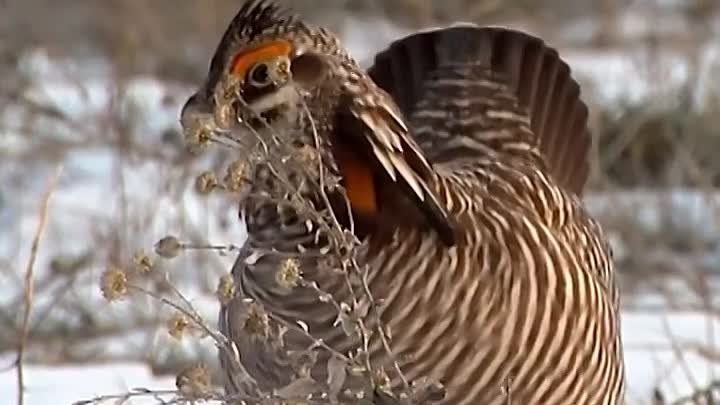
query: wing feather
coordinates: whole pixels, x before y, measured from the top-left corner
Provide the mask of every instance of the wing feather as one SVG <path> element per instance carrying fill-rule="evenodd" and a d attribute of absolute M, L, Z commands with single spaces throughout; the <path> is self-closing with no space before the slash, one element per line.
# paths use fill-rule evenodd
<path fill-rule="evenodd" d="M 383 152 L 381 148 L 378 144 L 376 140 L 370 139 L 369 141 L 372 146 L 373 152 L 375 156 L 382 165 L 390 177 L 393 181 L 397 181 L 395 169 L 387 154 Z"/>
<path fill-rule="evenodd" d="M 430 164 L 413 138 L 411 132 L 402 115 L 390 96 L 381 89 L 373 85 L 368 91 L 348 97 L 346 105 L 351 119 L 355 120 L 358 125 L 352 126 L 360 129 L 359 133 L 370 146 L 373 156 L 394 183 L 402 183 L 412 195 L 411 197 L 424 213 L 446 244 L 454 244 L 454 232 L 445 208 L 440 203 L 429 185 L 434 172 Z"/>

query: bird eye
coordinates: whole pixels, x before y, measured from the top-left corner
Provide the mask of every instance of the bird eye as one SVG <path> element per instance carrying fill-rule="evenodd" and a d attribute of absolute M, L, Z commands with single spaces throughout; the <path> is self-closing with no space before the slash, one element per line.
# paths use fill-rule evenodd
<path fill-rule="evenodd" d="M 265 87 L 272 84 L 272 79 L 270 75 L 269 69 L 267 64 L 263 62 L 255 64 L 248 73 L 247 79 L 250 84 L 256 87 Z"/>

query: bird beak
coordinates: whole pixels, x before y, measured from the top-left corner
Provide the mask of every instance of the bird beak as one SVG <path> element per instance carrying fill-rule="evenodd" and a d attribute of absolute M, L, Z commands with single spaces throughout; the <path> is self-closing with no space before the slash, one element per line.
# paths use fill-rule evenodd
<path fill-rule="evenodd" d="M 211 104 L 204 99 L 202 89 L 191 95 L 181 109 L 180 116 L 180 123 L 183 128 L 188 128 L 194 125 L 199 118 L 206 117 L 213 117 L 213 112 Z"/>
<path fill-rule="evenodd" d="M 189 98 L 183 106 L 180 113 L 180 122 L 186 142 L 191 149 L 197 147 L 201 148 L 208 144 L 214 137 L 220 134 L 228 134 L 229 128 L 225 126 L 220 126 L 217 120 L 219 115 L 213 109 L 211 105 L 203 96 L 204 92 L 200 90 Z"/>

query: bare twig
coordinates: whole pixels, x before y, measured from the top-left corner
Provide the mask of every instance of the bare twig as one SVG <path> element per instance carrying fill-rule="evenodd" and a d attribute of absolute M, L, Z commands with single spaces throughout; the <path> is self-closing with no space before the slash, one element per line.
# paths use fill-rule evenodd
<path fill-rule="evenodd" d="M 49 211 L 49 203 L 62 171 L 62 165 L 58 165 L 55 174 L 51 179 L 47 189 L 41 201 L 41 205 L 39 211 L 39 222 L 32 242 L 30 254 L 26 268 L 24 280 L 24 309 L 20 336 L 18 340 L 17 355 L 17 388 L 18 392 L 17 405 L 24 405 L 24 375 L 23 362 L 24 352 L 29 331 L 29 322 L 33 299 L 33 272 L 40 241 L 46 225 Z"/>
<path fill-rule="evenodd" d="M 671 344 L 673 352 L 688 381 L 693 388 L 693 390 L 698 390 L 699 386 L 692 372 L 683 352 L 682 348 L 677 339 L 672 332 L 667 316 L 662 316 L 662 322 L 663 328 Z"/>
<path fill-rule="evenodd" d="M 209 336 L 211 336 L 218 346 L 220 348 L 228 349 L 230 344 L 224 335 L 210 326 L 206 322 L 183 295 L 173 286 L 171 287 L 174 291 L 188 307 L 187 308 L 174 302 L 171 300 L 156 293 L 139 286 L 131 284 L 128 287 L 136 291 L 146 295 L 176 310 L 189 318 Z"/>

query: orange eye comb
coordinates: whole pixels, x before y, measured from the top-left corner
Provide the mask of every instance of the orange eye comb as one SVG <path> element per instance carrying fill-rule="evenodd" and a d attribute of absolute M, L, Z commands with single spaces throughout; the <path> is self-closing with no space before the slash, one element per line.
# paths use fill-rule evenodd
<path fill-rule="evenodd" d="M 257 46 L 251 49 L 238 53 L 233 59 L 230 71 L 232 74 L 244 77 L 248 69 L 256 62 L 273 58 L 280 56 L 288 56 L 290 53 L 292 48 L 290 42 L 283 40 L 275 40 Z"/>

